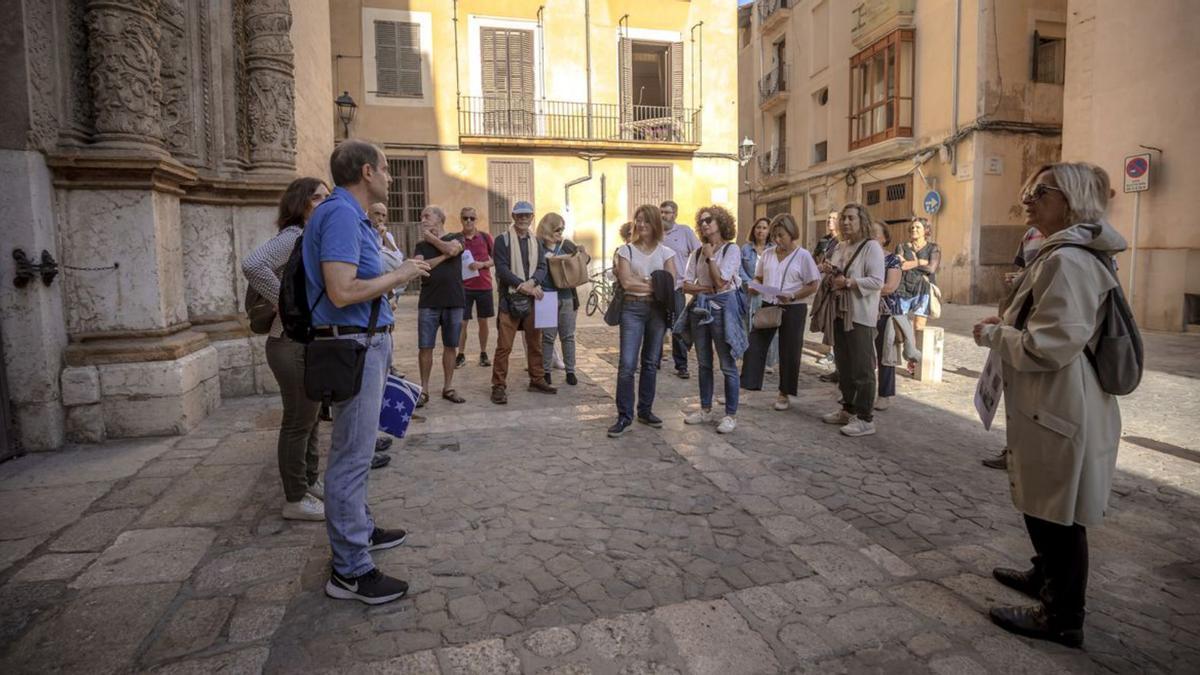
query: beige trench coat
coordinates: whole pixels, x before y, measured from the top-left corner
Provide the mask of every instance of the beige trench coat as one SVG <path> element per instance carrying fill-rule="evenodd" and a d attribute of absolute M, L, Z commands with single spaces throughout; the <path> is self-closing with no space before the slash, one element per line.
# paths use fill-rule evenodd
<path fill-rule="evenodd" d="M 1085 526 L 1098 525 L 1105 515 L 1114 472 L 1121 427 L 1117 398 L 1103 391 L 1083 349 L 1096 337 L 1105 293 L 1116 285 L 1115 279 L 1090 252 L 1062 244 L 1079 244 L 1111 254 L 1125 249 L 1125 241 L 1108 223 L 1097 225 L 1075 225 L 1049 237 L 1001 308 L 1002 324 L 985 327 L 978 342 L 996 351 L 1003 365 L 1008 447 L 1011 451 L 1008 466 L 1013 501 L 1018 510 L 1033 517 L 1064 525 L 1079 523 Z M 1028 297 L 1034 301 L 1024 330 L 1013 327 Z"/>

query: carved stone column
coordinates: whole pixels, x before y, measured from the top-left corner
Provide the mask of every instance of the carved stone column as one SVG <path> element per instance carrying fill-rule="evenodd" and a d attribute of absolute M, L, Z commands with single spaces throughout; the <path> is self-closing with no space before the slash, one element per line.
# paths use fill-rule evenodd
<path fill-rule="evenodd" d="M 158 17 L 160 0 L 89 0 L 87 5 L 88 53 L 89 85 L 94 111 L 96 143 L 112 147 L 147 150 L 162 156 L 162 134 L 160 58 L 158 50 L 161 34 Z"/>
<path fill-rule="evenodd" d="M 295 167 L 296 132 L 294 113 L 294 97 L 293 48 L 290 40 L 291 16 L 288 0 L 247 0 L 244 24 L 246 50 L 245 63 L 247 82 L 246 104 L 251 163 L 255 169 L 292 171 Z"/>

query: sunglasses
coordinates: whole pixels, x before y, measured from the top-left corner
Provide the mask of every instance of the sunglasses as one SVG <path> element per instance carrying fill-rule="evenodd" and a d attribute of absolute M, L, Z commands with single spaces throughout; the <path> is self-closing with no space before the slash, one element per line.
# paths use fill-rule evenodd
<path fill-rule="evenodd" d="M 1030 190 L 1026 191 L 1023 196 L 1023 201 L 1032 203 L 1038 201 L 1050 191 L 1063 192 L 1060 188 L 1048 185 L 1044 183 L 1039 183 Z"/>
<path fill-rule="evenodd" d="M 460 218 L 464 221 L 476 221 L 478 217 L 472 216 L 463 216 Z"/>
<path fill-rule="evenodd" d="M 706 225 L 711 223 L 715 219 L 711 216 L 707 216 L 699 219 L 698 223 L 702 225 Z"/>
<path fill-rule="evenodd" d="M 564 232 L 565 228 L 556 228 L 552 230 L 555 234 L 560 234 Z"/>

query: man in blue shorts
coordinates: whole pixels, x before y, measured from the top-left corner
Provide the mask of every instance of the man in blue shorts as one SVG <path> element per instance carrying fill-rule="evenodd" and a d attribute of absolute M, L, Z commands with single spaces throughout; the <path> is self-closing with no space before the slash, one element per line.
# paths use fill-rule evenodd
<path fill-rule="evenodd" d="M 405 596 L 408 583 L 382 574 L 373 563 L 371 551 L 394 547 L 404 543 L 406 532 L 376 527 L 367 504 L 367 480 L 377 435 L 379 417 L 392 349 L 393 313 L 387 302 L 380 299 L 389 291 L 427 273 L 427 263 L 409 259 L 391 272 L 384 272 L 377 235 L 366 211 L 371 203 L 386 199 L 391 180 L 385 155 L 376 145 L 350 139 L 340 144 L 331 155 L 331 172 L 336 188 L 330 196 L 316 208 L 304 231 L 302 247 L 308 297 L 316 299 L 312 320 L 317 340 L 352 339 L 366 347 L 359 391 L 354 397 L 333 404 L 333 428 L 325 479 L 326 526 L 332 552 L 332 570 L 324 591 L 330 598 L 353 599 L 375 606 Z M 374 305 L 374 334 L 369 334 Z"/>

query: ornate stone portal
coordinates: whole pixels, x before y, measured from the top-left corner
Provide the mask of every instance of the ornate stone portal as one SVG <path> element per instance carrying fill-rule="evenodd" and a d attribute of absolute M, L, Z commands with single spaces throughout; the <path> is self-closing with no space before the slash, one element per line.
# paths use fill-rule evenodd
<path fill-rule="evenodd" d="M 0 159 L 41 164 L 54 215 L 20 244 L 30 250 L 49 227 L 50 250 L 67 267 L 43 300 L 61 308 L 40 325 L 44 343 L 69 342 L 56 358 L 51 351 L 39 361 L 52 371 L 36 402 L 41 416 L 58 419 L 58 433 L 28 434 L 18 414 L 19 433 L 30 449 L 56 445 L 62 437 L 91 442 L 108 437 L 185 433 L 218 404 L 221 396 L 260 392 L 272 386 L 262 353 L 262 339 L 250 336 L 239 314 L 245 287 L 239 265 L 247 253 L 272 234 L 276 199 L 295 172 L 296 132 L 290 9 L 288 0 L 24 0 L 26 23 L 19 28 L 28 72 L 11 74 L 30 80 L 25 146 Z M 15 363 L 31 348 L 5 336 L 5 359 Z M 35 171 L 28 189 L 37 194 Z"/>

